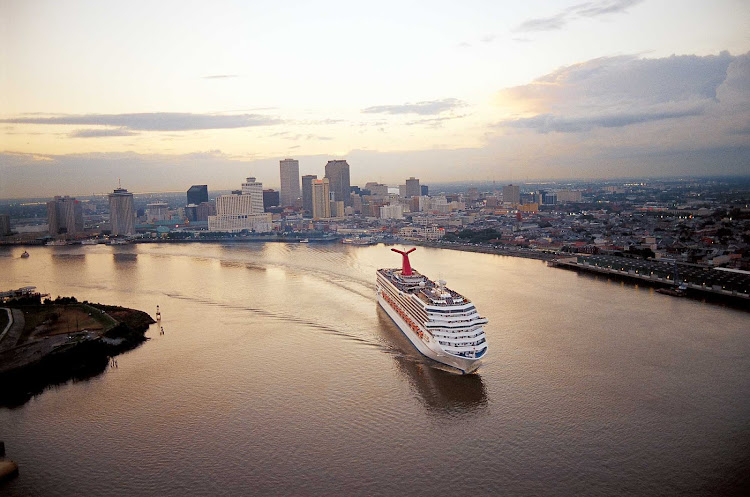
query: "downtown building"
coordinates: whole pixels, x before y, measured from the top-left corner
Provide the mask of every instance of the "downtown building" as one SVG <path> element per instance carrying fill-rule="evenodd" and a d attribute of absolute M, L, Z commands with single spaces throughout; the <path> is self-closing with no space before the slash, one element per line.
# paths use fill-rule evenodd
<path fill-rule="evenodd" d="M 280 161 L 280 206 L 285 207 L 294 206 L 297 200 L 300 196 L 300 184 L 299 161 L 292 159 L 285 159 Z"/>
<path fill-rule="evenodd" d="M 264 212 L 262 183 L 256 181 L 255 177 L 248 177 L 246 182 L 242 183 L 242 190 L 226 195 L 220 195 L 216 200 L 216 216 L 208 216 L 208 223 L 209 231 L 218 232 L 229 232 L 234 233 L 244 231 L 267 232 L 272 230 L 272 214 Z"/>
<path fill-rule="evenodd" d="M 208 192 L 207 185 L 192 185 L 187 192 L 187 205 L 198 205 L 205 202 L 208 202 Z"/>
<path fill-rule="evenodd" d="M 420 184 L 418 179 L 412 176 L 408 179 L 406 179 L 405 184 L 405 197 L 417 197 L 421 195 L 421 191 Z"/>
<path fill-rule="evenodd" d="M 135 212 L 133 198 L 133 194 L 122 188 L 116 188 L 109 196 L 110 222 L 112 236 L 129 235 L 133 235 L 136 233 L 135 228 Z"/>
<path fill-rule="evenodd" d="M 331 218 L 330 183 L 327 177 L 322 180 L 312 180 L 312 215 L 314 220 L 325 219 Z"/>
<path fill-rule="evenodd" d="M 350 192 L 351 191 L 349 166 L 346 160 L 332 160 L 327 162 L 325 169 L 325 176 L 329 181 L 331 194 L 334 196 L 333 201 L 343 201 L 345 206 L 351 206 L 352 202 Z"/>
<path fill-rule="evenodd" d="M 308 214 L 312 215 L 313 211 L 313 182 L 317 179 L 317 175 L 306 175 L 302 177 L 302 202 L 303 210 Z"/>
<path fill-rule="evenodd" d="M 83 233 L 84 227 L 81 203 L 74 198 L 67 196 L 57 196 L 52 200 L 47 203 L 48 230 L 50 235 L 55 235 L 64 233 L 69 234 Z"/>

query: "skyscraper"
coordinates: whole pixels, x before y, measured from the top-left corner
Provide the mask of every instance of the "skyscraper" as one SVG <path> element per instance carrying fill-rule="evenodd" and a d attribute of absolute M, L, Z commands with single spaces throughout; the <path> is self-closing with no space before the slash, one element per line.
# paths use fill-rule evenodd
<path fill-rule="evenodd" d="M 133 194 L 122 188 L 116 188 L 109 196 L 111 233 L 113 236 L 124 235 L 135 235 L 135 213 L 133 199 Z"/>
<path fill-rule="evenodd" d="M 300 196 L 300 186 L 299 161 L 292 159 L 285 159 L 280 161 L 280 202 L 282 207 L 293 206 L 295 202 Z"/>
<path fill-rule="evenodd" d="M 420 196 L 421 192 L 419 180 L 413 177 L 408 178 L 405 183 L 406 189 L 406 197 Z"/>
<path fill-rule="evenodd" d="M 274 207 L 278 207 L 280 204 L 280 196 L 279 192 L 272 189 L 263 190 L 263 197 L 264 209 L 267 213 L 269 208 Z"/>
<path fill-rule="evenodd" d="M 516 204 L 520 204 L 520 187 L 517 185 L 513 185 L 511 184 L 503 187 L 503 202 L 507 203 Z"/>
<path fill-rule="evenodd" d="M 198 205 L 203 202 L 208 202 L 208 194 L 207 185 L 192 185 L 187 192 L 187 205 Z"/>
<path fill-rule="evenodd" d="M 303 210 L 311 214 L 313 210 L 313 192 L 312 187 L 313 181 L 317 179 L 317 175 L 306 175 L 302 177 L 302 198 Z"/>
<path fill-rule="evenodd" d="M 66 196 L 57 196 L 52 200 L 47 203 L 48 223 L 49 233 L 55 235 L 62 232 L 72 234 L 83 232 L 83 225 L 82 208 L 80 202 L 73 198 Z"/>
<path fill-rule="evenodd" d="M 260 232 L 266 232 L 272 230 L 272 215 L 264 212 L 262 182 L 257 182 L 255 177 L 248 177 L 246 181 L 242 183 L 242 190 L 228 195 L 220 195 L 216 200 L 216 215 L 208 216 L 209 231 L 228 232 L 239 232 L 244 230 Z"/>
<path fill-rule="evenodd" d="M 312 209 L 313 219 L 323 219 L 331 217 L 330 204 L 330 183 L 328 177 L 321 180 L 314 180 L 312 183 Z"/>
<path fill-rule="evenodd" d="M 248 177 L 245 182 L 242 183 L 242 195 L 249 195 L 251 198 L 253 213 L 260 213 L 264 212 L 263 205 L 263 190 L 262 183 L 257 181 L 255 177 Z"/>
<path fill-rule="evenodd" d="M 345 206 L 351 206 L 350 187 L 350 175 L 349 166 L 346 160 L 333 160 L 326 163 L 325 170 L 325 177 L 330 181 L 330 190 L 334 195 L 334 200 L 339 201 L 344 201 Z"/>
<path fill-rule="evenodd" d="M 10 218 L 9 214 L 0 214 L 0 236 L 5 236 L 11 234 L 10 222 Z"/>

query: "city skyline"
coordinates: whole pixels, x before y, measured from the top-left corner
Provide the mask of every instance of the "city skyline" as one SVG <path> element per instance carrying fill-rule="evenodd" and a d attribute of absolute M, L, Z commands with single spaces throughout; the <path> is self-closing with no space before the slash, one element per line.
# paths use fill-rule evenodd
<path fill-rule="evenodd" d="M 750 151 L 750 39 L 746 33 L 750 12 L 747 2 L 728 0 L 716 3 L 663 1 L 611 0 L 581 4 L 572 1 L 534 2 L 511 8 L 486 2 L 447 6 L 382 4 L 374 13 L 343 3 L 300 4 L 289 10 L 252 3 L 207 5 L 77 2 L 62 4 L 7 1 L 0 4 L 1 30 L 5 48 L 0 57 L 7 76 L 0 81 L 0 90 L 6 96 L 0 118 L 0 198 L 111 192 L 119 177 L 133 191 L 176 190 L 176 170 L 185 184 L 207 183 L 217 190 L 230 189 L 236 178 L 250 172 L 267 186 L 279 189 L 278 162 L 288 156 L 300 161 L 300 175 L 319 174 L 328 160 L 346 159 L 352 167 L 351 184 L 374 180 L 392 184 L 411 174 L 433 183 L 466 180 L 522 181 L 544 179 L 747 174 Z M 393 35 L 385 39 L 378 34 L 385 28 Z"/>

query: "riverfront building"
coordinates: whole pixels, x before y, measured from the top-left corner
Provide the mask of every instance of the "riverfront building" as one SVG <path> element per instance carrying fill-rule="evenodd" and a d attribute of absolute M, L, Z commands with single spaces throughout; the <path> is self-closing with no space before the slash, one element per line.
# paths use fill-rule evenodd
<path fill-rule="evenodd" d="M 312 211 L 313 219 L 326 219 L 331 217 L 330 200 L 330 183 L 327 177 L 321 180 L 314 180 L 312 183 Z"/>
<path fill-rule="evenodd" d="M 0 214 L 0 236 L 5 236 L 11 234 L 10 221 L 10 214 Z"/>
<path fill-rule="evenodd" d="M 82 208 L 80 202 L 73 198 L 66 196 L 63 197 L 57 196 L 52 200 L 47 203 L 48 225 L 50 234 L 55 235 L 62 233 L 74 234 L 83 232 L 83 223 Z"/>
<path fill-rule="evenodd" d="M 135 235 L 135 212 L 133 200 L 133 194 L 122 188 L 116 188 L 109 196 L 111 233 L 113 236 L 126 235 Z"/>
<path fill-rule="evenodd" d="M 325 169 L 325 178 L 329 179 L 330 187 L 330 191 L 334 196 L 334 200 L 344 202 L 345 206 L 351 206 L 352 202 L 350 192 L 351 188 L 350 181 L 350 173 L 349 166 L 346 160 L 332 160 L 327 162 Z"/>
<path fill-rule="evenodd" d="M 280 205 L 283 207 L 293 206 L 300 196 L 300 186 L 299 161 L 292 159 L 285 159 L 280 161 Z"/>
<path fill-rule="evenodd" d="M 220 195 L 216 200 L 216 216 L 208 216 L 209 231 L 222 232 L 239 232 L 245 230 L 259 232 L 272 231 L 272 214 L 264 212 L 262 182 L 257 182 L 255 177 L 248 177 L 246 182 L 242 183 L 242 190 L 228 195 Z"/>
<path fill-rule="evenodd" d="M 302 177 L 302 202 L 303 210 L 307 213 L 312 214 L 313 208 L 313 192 L 312 187 L 313 181 L 317 179 L 317 175 L 306 175 Z"/>

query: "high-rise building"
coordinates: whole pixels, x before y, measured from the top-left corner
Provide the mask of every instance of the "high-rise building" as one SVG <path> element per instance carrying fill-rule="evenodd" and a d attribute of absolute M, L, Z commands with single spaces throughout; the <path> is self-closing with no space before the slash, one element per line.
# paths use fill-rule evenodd
<path fill-rule="evenodd" d="M 48 223 L 49 233 L 55 235 L 61 233 L 73 234 L 83 232 L 83 223 L 82 208 L 80 202 L 75 199 L 68 196 L 57 196 L 52 200 L 47 203 Z"/>
<path fill-rule="evenodd" d="M 5 236 L 11 234 L 10 221 L 10 214 L 0 214 L 0 236 Z"/>
<path fill-rule="evenodd" d="M 159 221 L 165 221 L 170 219 L 169 207 L 167 203 L 163 202 L 155 202 L 147 204 L 146 209 L 146 214 L 147 222 L 151 223 Z"/>
<path fill-rule="evenodd" d="M 272 217 L 270 213 L 265 213 L 263 205 L 263 193 L 262 182 L 257 182 L 255 177 L 248 177 L 246 181 L 242 183 L 242 190 L 228 195 L 220 195 L 216 200 L 216 215 L 208 216 L 209 231 L 228 232 L 239 232 L 244 230 L 260 232 L 266 232 L 272 230 Z"/>
<path fill-rule="evenodd" d="M 331 217 L 330 202 L 330 183 L 328 178 L 318 180 L 317 179 L 312 182 L 312 211 L 313 219 L 325 219 Z"/>
<path fill-rule="evenodd" d="M 292 159 L 285 159 L 280 161 L 280 205 L 283 207 L 293 206 L 295 202 L 300 196 L 300 184 L 299 161 Z"/>
<path fill-rule="evenodd" d="M 428 185 L 420 185 L 421 195 L 424 196 L 428 196 L 429 194 L 429 189 Z"/>
<path fill-rule="evenodd" d="M 263 190 L 262 183 L 257 181 L 255 177 L 248 177 L 245 182 L 242 183 L 242 195 L 249 195 L 252 199 L 253 209 L 253 213 L 263 213 Z M 218 211 L 218 204 L 217 209 Z"/>
<path fill-rule="evenodd" d="M 334 200 L 339 201 L 344 201 L 346 207 L 352 204 L 350 193 L 350 172 L 348 163 L 344 160 L 332 160 L 327 162 L 325 169 L 325 178 L 329 179 L 331 193 L 334 194 Z"/>
<path fill-rule="evenodd" d="M 109 196 L 111 233 L 113 236 L 126 235 L 135 235 L 135 212 L 133 200 L 133 194 L 122 188 L 116 188 Z"/>
<path fill-rule="evenodd" d="M 269 208 L 274 207 L 278 207 L 280 204 L 280 192 L 276 191 L 272 189 L 263 190 L 263 199 L 264 211 L 268 211 Z"/>
<path fill-rule="evenodd" d="M 203 202 L 208 202 L 208 194 L 207 185 L 193 185 L 188 189 L 187 194 L 187 204 L 198 205 Z"/>
<path fill-rule="evenodd" d="M 312 188 L 313 181 L 317 179 L 317 175 L 306 175 L 302 177 L 302 202 L 303 210 L 308 213 L 312 214 L 313 207 L 313 203 Z"/>
<path fill-rule="evenodd" d="M 517 185 L 513 185 L 511 184 L 503 187 L 503 202 L 507 203 L 516 204 L 520 204 L 520 187 Z"/>
<path fill-rule="evenodd" d="M 405 181 L 405 185 L 406 189 L 405 196 L 407 197 L 420 196 L 421 192 L 419 181 L 419 179 L 411 177 Z"/>

